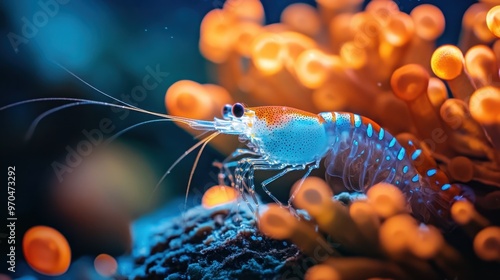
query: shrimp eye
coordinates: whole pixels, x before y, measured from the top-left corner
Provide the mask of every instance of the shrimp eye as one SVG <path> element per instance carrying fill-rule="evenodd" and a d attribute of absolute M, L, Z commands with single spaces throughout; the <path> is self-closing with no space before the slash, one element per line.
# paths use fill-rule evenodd
<path fill-rule="evenodd" d="M 225 118 L 229 118 L 230 115 L 232 111 L 232 106 L 230 104 L 226 104 L 222 109 L 222 113 L 221 111 L 223 117 Z"/>
<path fill-rule="evenodd" d="M 236 117 L 237 118 L 241 118 L 244 114 L 244 110 L 245 112 L 244 106 L 240 103 L 235 103 L 232 107 L 232 115 Z"/>

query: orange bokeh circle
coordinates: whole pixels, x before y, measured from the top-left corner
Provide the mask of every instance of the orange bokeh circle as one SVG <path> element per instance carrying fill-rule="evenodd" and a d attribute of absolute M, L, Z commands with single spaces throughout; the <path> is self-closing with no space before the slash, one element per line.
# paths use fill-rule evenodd
<path fill-rule="evenodd" d="M 97 272 L 102 276 L 107 277 L 114 275 L 116 273 L 118 265 L 116 260 L 112 256 L 102 253 L 104 254 L 100 254 L 95 258 L 94 263 L 94 267 Z"/>
<path fill-rule="evenodd" d="M 36 271 L 42 274 L 53 276 L 64 274 L 68 269 L 71 261 L 71 249 L 65 237 L 58 231 L 50 227 L 44 226 L 34 226 L 25 233 L 22 244 L 24 257 L 29 265 Z"/>

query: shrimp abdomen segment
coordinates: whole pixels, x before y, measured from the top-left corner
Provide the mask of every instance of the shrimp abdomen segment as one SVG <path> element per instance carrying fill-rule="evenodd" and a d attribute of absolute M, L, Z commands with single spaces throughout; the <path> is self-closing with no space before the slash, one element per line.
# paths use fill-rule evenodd
<path fill-rule="evenodd" d="M 366 192 L 366 189 L 379 182 L 387 182 L 401 187 L 410 185 L 412 183 L 418 183 L 418 174 L 410 160 L 406 155 L 406 151 L 396 140 L 393 136 L 378 125 L 369 119 L 352 113 L 340 113 L 335 112 L 319 114 L 331 125 L 326 125 L 328 133 L 331 135 L 330 149 L 325 162 L 328 174 L 332 176 L 337 176 L 342 178 L 346 187 L 351 190 L 355 191 Z"/>
<path fill-rule="evenodd" d="M 304 111 L 292 108 L 280 106 L 266 106 L 262 107 L 253 108 L 256 117 L 252 128 L 253 134 L 249 139 L 260 151 L 260 153 L 267 157 L 270 161 L 280 163 L 292 165 L 303 165 L 317 161 L 323 157 L 328 149 L 328 139 L 324 124 L 324 120 L 317 115 Z"/>
<path fill-rule="evenodd" d="M 327 176 L 339 177 L 347 189 L 366 193 L 369 188 L 378 182 L 386 182 L 398 186 L 406 196 L 414 214 L 424 221 L 428 221 L 432 216 L 437 217 L 442 215 L 440 209 L 446 208 L 447 202 L 443 201 L 436 191 L 430 187 L 427 176 L 422 177 L 415 168 L 412 159 L 414 155 L 409 155 L 405 149 L 398 142 L 395 137 L 369 119 L 352 113 L 326 112 L 319 115 L 326 120 L 327 133 L 332 140 L 325 161 Z"/>

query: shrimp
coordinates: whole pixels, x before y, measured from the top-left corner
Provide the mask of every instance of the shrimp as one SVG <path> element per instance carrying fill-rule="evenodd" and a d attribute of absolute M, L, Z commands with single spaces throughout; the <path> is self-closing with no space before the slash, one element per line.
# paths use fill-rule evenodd
<path fill-rule="evenodd" d="M 319 168 L 321 160 L 325 158 L 326 175 L 340 178 L 347 189 L 352 191 L 365 192 L 373 185 L 380 182 L 386 182 L 398 186 L 407 197 L 408 205 L 414 216 L 424 222 L 443 220 L 452 202 L 449 198 L 458 199 L 462 193 L 457 186 L 438 182 L 433 183 L 442 186 L 439 190 L 431 187 L 430 182 L 437 169 L 428 169 L 422 177 L 412 164 L 412 158 L 421 151 L 416 149 L 410 157 L 394 137 L 370 119 L 352 113 L 336 112 L 325 112 L 316 114 L 293 108 L 281 106 L 246 107 L 239 103 L 224 106 L 222 111 L 223 117 L 208 121 L 155 113 L 129 105 L 94 88 L 99 92 L 123 104 L 120 105 L 97 101 L 71 98 L 48 98 L 23 101 L 0 108 L 2 110 L 29 102 L 60 99 L 74 102 L 51 110 L 47 113 L 72 106 L 90 104 L 122 108 L 161 117 L 161 120 L 179 122 L 188 125 L 194 129 L 213 133 L 189 149 L 169 168 L 160 181 L 189 153 L 199 147 L 203 149 L 208 142 L 220 134 L 238 135 L 240 141 L 246 143 L 247 149 L 238 149 L 223 162 L 221 172 L 229 173 L 230 168 L 234 168 L 234 185 L 243 194 L 246 188 L 256 203 L 254 188 L 254 171 L 259 170 L 272 170 L 280 172 L 260 183 L 263 190 L 277 203 L 281 205 L 280 201 L 273 196 L 266 186 L 291 171 L 306 170 L 302 180 L 308 176 L 313 169 Z M 44 114 L 34 121 L 35 125 L 48 114 Z M 190 176 L 190 183 L 201 149 Z M 288 202 L 290 207 L 295 194 L 292 194 Z M 447 192 L 453 192 L 453 195 L 442 195 Z"/>
<path fill-rule="evenodd" d="M 314 168 L 318 168 L 321 160 L 325 157 L 326 176 L 339 177 L 347 189 L 352 191 L 365 192 L 372 186 L 380 182 L 390 183 L 400 188 L 407 197 L 408 205 L 414 216 L 423 222 L 446 223 L 447 212 L 453 200 L 462 198 L 464 191 L 456 184 L 452 185 L 446 182 L 439 182 L 435 175 L 437 169 L 428 169 L 422 177 L 412 163 L 422 151 L 416 148 L 410 156 L 395 137 L 371 120 L 353 113 L 337 112 L 326 112 L 315 114 L 292 108 L 280 106 L 271 106 L 246 108 L 236 102 L 231 109 L 231 113 L 226 113 L 225 118 L 233 123 L 231 133 L 237 133 L 242 141 L 246 142 L 249 149 L 240 151 L 236 155 L 247 154 L 257 157 L 239 159 L 235 172 L 236 185 L 242 188 L 245 178 L 250 189 L 253 189 L 253 174 L 255 170 L 281 170 L 278 174 L 262 182 L 262 187 L 267 194 L 280 205 L 280 202 L 267 190 L 266 185 L 293 170 L 307 170 L 303 178 L 304 180 Z M 294 198 L 293 193 L 288 201 L 289 207 Z"/>

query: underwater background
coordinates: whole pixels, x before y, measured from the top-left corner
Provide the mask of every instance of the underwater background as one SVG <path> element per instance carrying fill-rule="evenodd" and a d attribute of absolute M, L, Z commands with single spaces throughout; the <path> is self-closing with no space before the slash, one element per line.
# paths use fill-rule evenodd
<path fill-rule="evenodd" d="M 4 230 L 0 231 L 1 263 L 0 272 L 14 279 L 54 279 L 35 272 L 24 261 L 21 242 L 24 233 L 33 226 L 42 225 L 53 227 L 62 233 L 71 247 L 72 262 L 69 272 L 55 279 L 107 279 L 94 270 L 94 257 L 103 253 L 117 258 L 130 252 L 133 245 L 130 223 L 159 209 L 171 217 L 185 211 L 183 199 L 195 154 L 191 154 L 178 164 L 157 190 L 153 190 L 159 179 L 172 163 L 198 141 L 190 134 L 170 122 L 153 123 L 134 128 L 108 143 L 103 144 L 121 130 L 152 118 L 146 115 L 102 106 L 85 105 L 64 109 L 43 118 L 27 140 L 31 124 L 42 113 L 64 103 L 50 101 L 23 105 L 0 112 L 2 137 L 1 144 L 2 171 L 15 165 L 16 187 L 15 193 L 16 237 L 16 272 L 12 274 L 5 269 L 7 247 Z M 187 79 L 202 83 L 217 83 L 223 78 L 214 65 L 200 54 L 199 45 L 201 20 L 211 9 L 222 8 L 224 1 L 80 1 L 70 0 L 57 2 L 57 9 L 53 9 L 45 19 L 37 17 L 47 1 L 4 1 L 0 4 L 2 40 L 0 57 L 2 65 L 0 106 L 27 99 L 45 97 L 72 97 L 116 103 L 98 93 L 56 64 L 61 65 L 94 87 L 149 111 L 165 113 L 165 92 L 175 81 Z M 463 15 L 467 8 L 478 1 L 425 1 L 403 0 L 395 1 L 401 11 L 408 13 L 417 5 L 432 4 L 440 8 L 446 19 L 446 30 L 437 40 L 437 45 L 458 43 Z M 209 145 L 202 154 L 192 181 L 188 207 L 199 205 L 204 191 L 217 183 L 218 169 L 211 164 L 216 160 L 222 161 L 227 155 Z M 293 3 L 307 3 L 316 7 L 316 1 L 264 1 L 265 25 L 279 22 L 282 9 Z M 280 190 L 280 185 L 291 186 L 302 174 L 291 174 L 288 179 L 269 188 L 280 199 L 285 202 L 290 188 Z M 154 86 L 145 88 L 143 79 L 153 74 Z M 138 87 L 142 89 L 140 98 L 130 97 Z M 90 150 L 82 156 L 78 151 L 80 147 Z M 237 136 L 232 138 L 231 148 L 238 144 Z M 323 177 L 321 170 L 314 172 L 316 176 Z M 263 194 L 262 199 L 266 202 L 272 201 Z M 36 20 L 44 22 L 32 28 Z M 2 205 L 6 205 L 6 199 L 2 193 Z M 154 220 L 145 225 L 154 228 Z"/>

